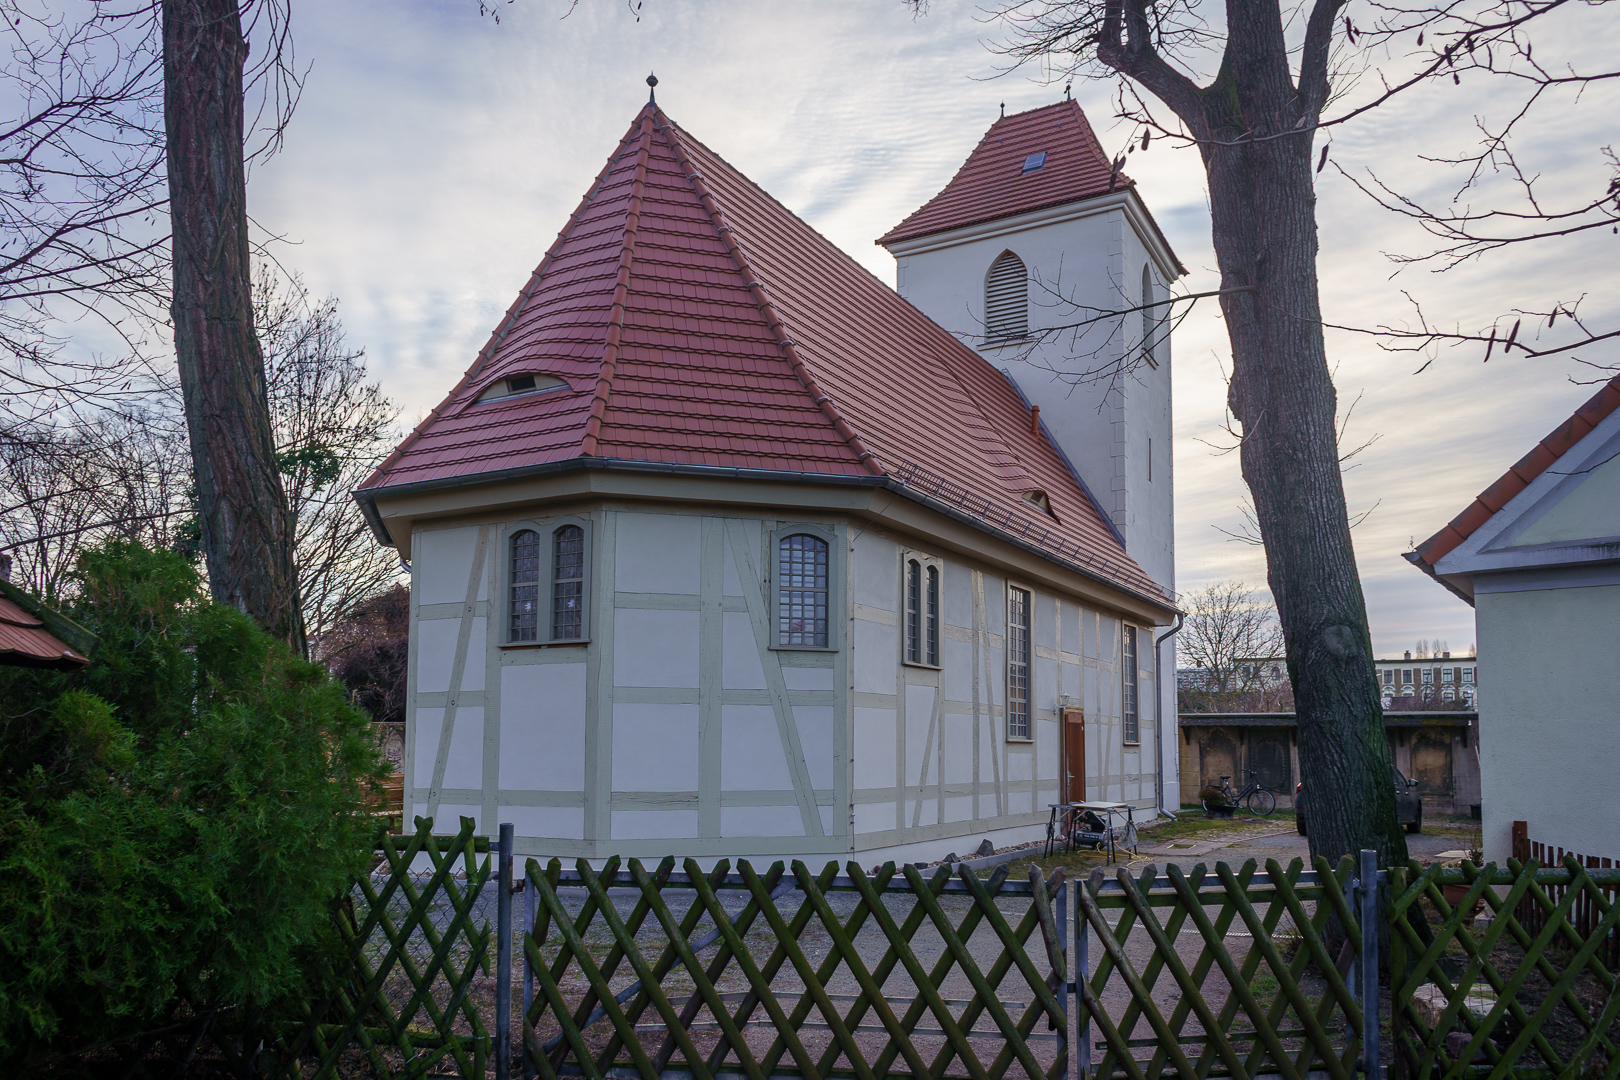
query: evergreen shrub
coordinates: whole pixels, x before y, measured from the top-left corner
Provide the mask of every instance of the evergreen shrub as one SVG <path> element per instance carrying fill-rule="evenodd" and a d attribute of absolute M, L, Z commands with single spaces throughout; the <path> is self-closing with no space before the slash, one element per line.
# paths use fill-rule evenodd
<path fill-rule="evenodd" d="M 181 555 L 118 540 L 83 555 L 62 610 L 101 638 L 91 666 L 67 673 L 0 667 L 0 1062 L 32 1060 L 114 1043 L 193 1016 L 260 1016 L 307 993 L 313 948 L 331 948 L 330 910 L 369 859 L 373 828 L 364 803 L 383 773 L 366 718 L 321 668 L 296 657 L 237 610 L 209 601 L 197 573 Z"/>

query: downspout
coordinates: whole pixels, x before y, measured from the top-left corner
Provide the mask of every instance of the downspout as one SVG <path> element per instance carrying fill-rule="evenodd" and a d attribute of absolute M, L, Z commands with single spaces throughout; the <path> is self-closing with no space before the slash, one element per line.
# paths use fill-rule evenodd
<path fill-rule="evenodd" d="M 1175 625 L 1155 641 L 1155 662 L 1154 671 L 1156 716 L 1158 720 L 1156 766 L 1156 799 L 1159 813 L 1175 821 L 1175 814 L 1165 806 L 1164 761 L 1165 752 L 1164 739 L 1167 727 L 1163 713 L 1162 678 L 1162 645 L 1179 632 L 1184 622 L 1184 614 L 1178 613 Z"/>

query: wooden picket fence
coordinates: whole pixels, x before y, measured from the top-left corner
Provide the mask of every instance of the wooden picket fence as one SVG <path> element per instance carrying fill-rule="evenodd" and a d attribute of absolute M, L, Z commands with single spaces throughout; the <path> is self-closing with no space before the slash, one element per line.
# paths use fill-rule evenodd
<path fill-rule="evenodd" d="M 1612 858 L 1579 854 L 1561 847 L 1534 840 L 1529 836 L 1527 821 L 1514 821 L 1511 828 L 1512 857 L 1522 864 L 1528 864 L 1533 860 L 1544 866 L 1560 867 L 1570 858 L 1588 869 L 1611 869 L 1618 865 Z M 1583 892 L 1576 896 L 1571 912 L 1571 919 L 1577 933 L 1584 937 L 1591 934 L 1601 917 L 1594 895 Z M 1545 922 L 1542 910 L 1533 900 L 1528 898 L 1520 903 L 1517 917 L 1526 930 L 1533 934 L 1544 930 Z M 1615 931 L 1600 945 L 1598 955 L 1611 971 L 1620 972 L 1620 931 Z M 1568 886 L 1548 884 L 1543 887 L 1554 902 L 1561 901 Z M 1598 889 L 1610 905 L 1620 900 L 1620 887 L 1612 886 Z"/>

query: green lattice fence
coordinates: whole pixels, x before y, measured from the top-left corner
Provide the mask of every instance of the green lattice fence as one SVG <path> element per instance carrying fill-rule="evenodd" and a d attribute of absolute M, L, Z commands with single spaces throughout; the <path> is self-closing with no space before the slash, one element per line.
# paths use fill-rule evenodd
<path fill-rule="evenodd" d="M 1361 1011 L 1349 975 L 1359 954 L 1360 923 L 1347 897 L 1353 866 L 1347 858 L 1336 871 L 1323 861 L 1310 873 L 1297 858 L 1286 870 L 1272 859 L 1261 874 L 1252 860 L 1235 870 L 1224 863 L 1185 872 L 1172 864 L 1163 874 L 1150 867 L 1135 877 L 1122 867 L 1110 881 L 1100 868 L 1076 890 L 1079 1056 L 1099 1078 L 1206 1080 L 1210 1076 L 1303 1078 L 1312 1075 L 1351 1080 L 1361 1051 Z M 1096 1028 L 1099 1054 L 1092 1052 L 1092 1027 Z"/>
<path fill-rule="evenodd" d="M 1620 999 L 1612 966 L 1613 944 L 1620 931 L 1620 904 L 1613 900 L 1620 870 L 1589 869 L 1570 857 L 1562 868 L 1542 869 L 1536 861 L 1509 860 L 1508 868 L 1402 868 L 1393 872 L 1391 963 L 1394 985 L 1392 1011 L 1396 1072 L 1401 1078 L 1610 1080 L 1620 1077 Z"/>
<path fill-rule="evenodd" d="M 477 976 L 491 974 L 492 936 L 488 914 L 475 909 L 491 874 L 488 840 L 474 836 L 475 821 L 463 817 L 457 837 L 432 837 L 432 820 L 417 818 L 417 832 L 408 839 L 384 834 L 380 839 L 378 871 L 357 881 L 350 895 L 334 907 L 333 922 L 345 950 L 336 964 L 324 972 L 327 998 L 306 1004 L 304 1022 L 288 1032 L 260 1061 L 272 1066 L 272 1076 L 328 1078 L 361 1074 L 391 1080 L 454 1072 L 463 1077 L 484 1077 L 493 1047 L 484 1011 L 469 995 Z"/>
<path fill-rule="evenodd" d="M 598 872 L 581 860 L 573 870 L 529 860 L 527 879 L 535 914 L 523 948 L 536 987 L 522 1026 L 526 1065 L 545 1077 L 774 1076 L 861 1078 L 894 1076 L 1054 1080 L 1068 1071 L 1063 877 L 1009 880 L 1004 866 L 982 880 L 973 871 L 885 866 L 870 875 L 855 863 L 812 874 L 802 862 L 756 871 L 747 861 L 706 872 L 689 859 L 679 871 L 672 857 L 650 870 L 637 861 L 611 860 Z"/>

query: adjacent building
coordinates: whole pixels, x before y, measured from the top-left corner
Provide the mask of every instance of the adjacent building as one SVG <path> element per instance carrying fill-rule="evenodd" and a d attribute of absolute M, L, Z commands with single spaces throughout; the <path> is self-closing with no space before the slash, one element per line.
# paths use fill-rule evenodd
<path fill-rule="evenodd" d="M 1513 822 L 1524 821 L 1531 839 L 1598 858 L 1620 855 L 1612 797 L 1616 761 L 1620 759 L 1620 713 L 1616 707 L 1615 643 L 1620 640 L 1620 379 L 1611 380 L 1446 526 L 1406 556 L 1411 562 L 1475 608 L 1479 660 L 1491 670 L 1490 692 L 1479 699 L 1482 801 L 1486 858 L 1501 863 L 1511 854 Z"/>
<path fill-rule="evenodd" d="M 510 820 L 526 853 L 563 856 L 940 857 L 990 839 L 998 845 L 1040 836 L 1050 802 L 1086 797 L 1129 801 L 1146 814 L 1176 793 L 1170 649 L 1158 640 L 1174 618 L 1167 333 L 1135 309 L 1143 296 L 1160 297 L 1181 270 L 1128 179 L 1117 172 L 1072 101 L 1000 119 L 941 193 L 882 240 L 898 255 L 903 296 L 882 283 L 648 101 L 463 379 L 356 494 L 374 530 L 412 566 L 405 805 L 446 829 L 469 814 L 485 833 Z M 1134 309 L 1081 346 L 1119 373 L 1108 388 L 1065 395 L 1039 364 L 1049 313 L 1030 294 L 1062 265 L 1083 305 Z"/>

